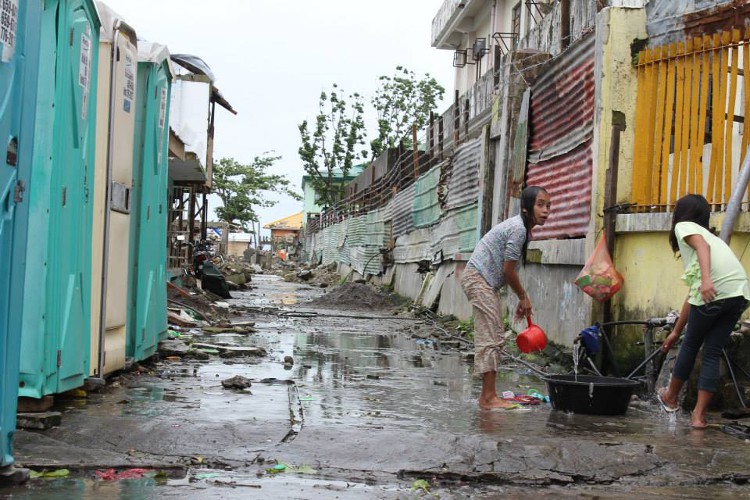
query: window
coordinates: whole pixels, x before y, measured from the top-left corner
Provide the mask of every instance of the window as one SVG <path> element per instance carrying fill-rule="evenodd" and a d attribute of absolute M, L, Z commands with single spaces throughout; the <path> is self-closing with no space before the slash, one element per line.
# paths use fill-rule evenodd
<path fill-rule="evenodd" d="M 513 7 L 512 12 L 512 26 L 513 40 L 513 48 L 517 47 L 520 38 L 521 18 L 521 1 Z"/>

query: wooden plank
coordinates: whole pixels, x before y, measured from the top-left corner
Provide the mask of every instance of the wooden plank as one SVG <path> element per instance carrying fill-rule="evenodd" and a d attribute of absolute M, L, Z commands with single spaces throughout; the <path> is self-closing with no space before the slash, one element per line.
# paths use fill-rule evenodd
<path fill-rule="evenodd" d="M 702 151 L 702 140 L 698 142 L 698 127 L 701 120 L 699 109 L 700 83 L 702 39 L 698 38 L 688 40 L 687 51 L 689 52 L 690 66 L 692 70 L 690 87 L 691 86 L 690 120 L 689 127 L 690 142 L 689 147 L 690 154 L 688 166 L 686 193 L 696 193 L 696 182 L 697 166 L 699 165 Z"/>
<path fill-rule="evenodd" d="M 716 186 L 718 174 L 718 168 L 719 158 L 722 154 L 719 144 L 719 123 L 723 122 L 722 112 L 724 107 L 720 98 L 721 72 L 721 65 L 720 34 L 713 35 L 711 55 L 712 61 L 712 91 L 710 96 L 712 104 L 711 129 L 712 130 L 711 151 L 711 158 L 706 198 L 710 204 L 716 204 Z"/>
<path fill-rule="evenodd" d="M 653 203 L 653 172 L 656 164 L 655 157 L 655 144 L 657 128 L 654 128 L 658 105 L 658 91 L 659 87 L 658 76 L 658 67 L 653 62 L 657 51 L 648 49 L 646 58 L 648 63 L 646 67 L 645 75 L 646 83 L 645 95 L 646 103 L 646 121 L 649 125 L 647 127 L 648 133 L 645 138 L 645 146 L 646 162 L 647 168 L 641 181 L 644 185 L 644 192 L 647 196 L 644 201 L 644 205 L 649 205 Z"/>
<path fill-rule="evenodd" d="M 724 176 L 724 192 L 723 203 L 728 205 L 731 195 L 732 188 L 733 158 L 732 146 L 733 148 L 734 114 L 736 101 L 738 78 L 738 66 L 739 62 L 738 51 L 738 47 L 740 39 L 740 33 L 739 29 L 733 29 L 731 33 L 731 45 L 729 50 L 731 51 L 731 58 L 729 83 L 729 94 L 725 119 L 726 127 L 725 163 Z"/>
<path fill-rule="evenodd" d="M 748 145 L 750 144 L 750 119 L 747 118 L 750 116 L 750 77 L 746 76 L 743 76 L 744 89 L 744 98 L 743 115 L 744 119 L 743 128 L 743 136 L 740 163 L 744 162 L 745 155 L 747 154 Z M 745 37 L 743 47 L 743 71 L 744 71 L 750 68 L 750 27 L 745 30 Z"/>
<path fill-rule="evenodd" d="M 706 122 L 709 118 L 707 115 L 708 103 L 710 96 L 708 91 L 709 87 L 710 75 L 711 54 L 708 49 L 712 46 L 711 37 L 705 34 L 702 41 L 702 50 L 701 54 L 702 62 L 701 87 L 699 122 L 698 138 L 699 144 L 699 155 L 700 161 L 696 170 L 696 193 L 705 193 L 704 186 L 704 176 L 705 164 L 704 153 Z"/>
<path fill-rule="evenodd" d="M 677 45 L 676 60 L 676 85 L 675 108 L 674 135 L 674 149 L 671 175 L 670 190 L 670 196 L 667 203 L 674 203 L 681 192 L 680 185 L 684 180 L 686 149 L 683 152 L 683 129 L 687 127 L 683 120 L 687 117 L 688 113 L 684 112 L 685 98 L 685 67 L 684 44 L 680 41 Z"/>
<path fill-rule="evenodd" d="M 719 52 L 720 56 L 719 91 L 719 100 L 716 107 L 718 112 L 716 115 L 717 119 L 714 125 L 716 126 L 718 134 L 717 136 L 718 142 L 712 145 L 712 157 L 714 154 L 714 148 L 718 154 L 716 166 L 715 190 L 714 201 L 716 205 L 715 209 L 720 210 L 724 198 L 723 193 L 724 181 L 726 166 L 724 146 L 726 133 L 726 105 L 728 81 L 728 69 L 730 34 L 729 32 L 724 32 L 718 35 L 721 39 Z"/>
<path fill-rule="evenodd" d="M 651 180 L 652 188 L 652 195 L 649 204 L 659 204 L 658 194 L 660 193 L 660 181 L 661 179 L 660 170 L 662 162 L 662 147 L 665 118 L 664 107 L 665 109 L 665 98 L 667 83 L 667 69 L 668 65 L 662 58 L 662 53 L 667 51 L 666 47 L 655 48 L 655 54 L 659 59 L 658 67 L 656 108 L 655 123 L 656 128 L 653 149 L 655 155 L 653 163 Z"/>
<path fill-rule="evenodd" d="M 672 129 L 674 116 L 674 107 L 676 72 L 676 45 L 673 43 L 668 45 L 668 63 L 666 87 L 666 96 L 663 125 L 662 150 L 659 171 L 660 176 L 659 181 L 659 195 L 658 204 L 661 205 L 668 203 L 668 189 L 669 163 L 671 144 Z"/>
<path fill-rule="evenodd" d="M 645 105 L 652 99 L 647 92 L 648 81 L 646 75 L 646 64 L 648 51 L 644 50 L 638 54 L 636 103 L 635 116 L 635 133 L 632 176 L 632 191 L 631 195 L 633 202 L 639 205 L 646 205 L 646 189 L 650 176 L 647 174 L 648 170 L 649 158 L 647 154 L 646 140 L 643 140 L 648 136 L 653 136 L 652 123 L 648 121 L 648 112 Z"/>

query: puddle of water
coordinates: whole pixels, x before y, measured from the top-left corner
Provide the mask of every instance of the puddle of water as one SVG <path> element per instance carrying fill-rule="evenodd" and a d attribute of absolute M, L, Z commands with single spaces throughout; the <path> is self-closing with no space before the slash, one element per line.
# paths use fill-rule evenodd
<path fill-rule="evenodd" d="M 183 479 L 158 480 L 151 478 L 105 481 L 86 478 L 75 478 L 40 480 L 31 480 L 23 485 L 11 488 L 0 488 L 0 497 L 27 500 L 84 500 L 101 498 L 131 500 L 158 500 L 166 498 L 194 499 L 261 498 L 287 498 L 314 499 L 345 498 L 355 500 L 410 498 L 408 484 L 375 486 L 352 481 L 327 480 L 314 475 L 308 476 L 285 473 L 259 476 L 230 471 L 206 469 L 196 469 Z"/>

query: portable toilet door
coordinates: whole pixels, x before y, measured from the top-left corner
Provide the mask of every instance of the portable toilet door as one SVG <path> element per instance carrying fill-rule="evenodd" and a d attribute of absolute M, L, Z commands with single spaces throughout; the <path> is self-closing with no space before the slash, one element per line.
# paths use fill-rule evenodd
<path fill-rule="evenodd" d="M 30 168 L 33 141 L 40 28 L 41 5 L 37 2 L 3 2 L 0 6 L 0 100 L 0 137 L 7 141 L 3 146 L 6 150 L 4 165 L 0 166 L 0 288 L 4 291 L 0 296 L 0 472 L 13 464 L 13 437 L 16 426 L 21 335 L 21 317 L 19 313 L 24 283 L 21 259 L 16 260 L 16 256 L 25 254 L 25 229 L 14 222 L 24 218 L 17 215 L 29 206 L 24 202 L 25 188 L 23 176 Z"/>
<path fill-rule="evenodd" d="M 96 2 L 102 26 L 100 35 L 97 103 L 96 170 L 93 193 L 91 308 L 91 353 L 90 374 L 96 378 L 126 367 L 126 343 L 129 235 L 130 229 L 130 196 L 132 184 L 134 131 L 135 127 L 135 101 L 137 66 L 137 33 L 103 2 Z"/>
<path fill-rule="evenodd" d="M 80 387 L 89 373 L 90 347 L 91 239 L 91 188 L 93 179 L 99 27 L 99 21 L 92 0 L 45 0 L 43 4 L 40 52 L 51 57 L 40 57 L 34 150 L 28 189 L 29 208 L 24 297 L 19 392 L 20 396 L 37 398 Z"/>
<path fill-rule="evenodd" d="M 139 42 L 138 50 L 139 54 L 136 99 L 137 104 L 131 221 L 130 256 L 130 301 L 129 311 L 128 356 L 135 361 L 146 359 L 155 353 L 159 342 L 167 336 L 167 267 L 168 169 L 169 115 L 170 92 L 173 75 L 168 49 L 162 45 L 146 42 Z"/>

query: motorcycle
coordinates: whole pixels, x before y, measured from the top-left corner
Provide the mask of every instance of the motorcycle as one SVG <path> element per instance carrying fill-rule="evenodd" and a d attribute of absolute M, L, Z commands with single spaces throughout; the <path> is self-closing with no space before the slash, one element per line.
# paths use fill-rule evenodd
<path fill-rule="evenodd" d="M 193 272 L 196 278 L 201 280 L 201 288 L 226 299 L 232 298 L 230 294 L 228 285 L 223 275 L 220 270 L 216 268 L 213 261 L 215 252 L 210 241 L 202 240 L 194 245 L 193 250 Z"/>

